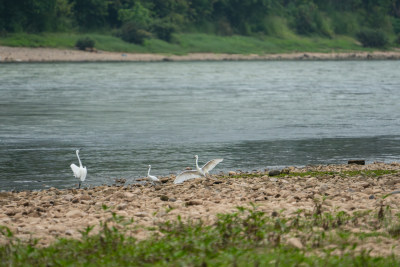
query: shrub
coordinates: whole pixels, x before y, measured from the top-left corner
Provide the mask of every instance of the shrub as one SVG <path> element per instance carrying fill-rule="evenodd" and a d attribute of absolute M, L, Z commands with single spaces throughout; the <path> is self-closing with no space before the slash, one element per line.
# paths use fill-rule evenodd
<path fill-rule="evenodd" d="M 152 26 L 152 32 L 156 34 L 158 38 L 167 42 L 170 42 L 172 39 L 172 34 L 177 31 L 176 30 L 177 27 L 172 23 L 170 22 L 166 22 L 162 20 L 158 20 L 160 21 L 156 21 Z"/>
<path fill-rule="evenodd" d="M 126 22 L 122 27 L 121 32 L 121 38 L 125 41 L 131 43 L 139 44 L 141 45 L 143 44 L 145 39 L 150 37 L 152 35 L 151 34 L 142 28 L 138 26 L 135 22 L 131 21 L 130 22 Z"/>
<path fill-rule="evenodd" d="M 268 35 L 283 37 L 286 35 L 290 35 L 290 29 L 288 28 L 288 24 L 287 19 L 279 16 L 270 15 L 272 16 L 267 16 L 264 20 L 264 32 Z"/>
<path fill-rule="evenodd" d="M 95 41 L 89 37 L 86 37 L 78 39 L 75 45 L 75 47 L 76 47 L 81 50 L 93 49 L 95 45 Z"/>
<path fill-rule="evenodd" d="M 217 23 L 217 33 L 224 36 L 232 36 L 234 32 L 234 31 L 229 21 L 224 18 L 222 19 L 220 19 Z"/>
<path fill-rule="evenodd" d="M 400 18 L 396 18 L 392 17 L 392 21 L 391 22 L 393 30 L 396 34 L 400 34 Z"/>
<path fill-rule="evenodd" d="M 318 6 L 313 3 L 304 3 L 295 8 L 292 12 L 294 13 L 294 26 L 297 32 L 297 33 L 306 35 L 311 34 L 318 34 L 326 36 L 331 38 L 332 32 L 330 28 L 329 22 L 318 9 Z"/>
<path fill-rule="evenodd" d="M 385 47 L 388 43 L 388 38 L 386 34 L 382 31 L 373 29 L 365 29 L 356 34 L 357 39 L 361 42 L 361 44 L 365 47 L 371 47 L 380 48 Z"/>
<path fill-rule="evenodd" d="M 345 35 L 347 34 L 352 35 L 356 34 L 359 30 L 359 25 L 356 14 L 355 14 L 351 12 L 335 12 L 332 16 L 332 21 L 334 32 L 337 34 L 341 34 Z"/>

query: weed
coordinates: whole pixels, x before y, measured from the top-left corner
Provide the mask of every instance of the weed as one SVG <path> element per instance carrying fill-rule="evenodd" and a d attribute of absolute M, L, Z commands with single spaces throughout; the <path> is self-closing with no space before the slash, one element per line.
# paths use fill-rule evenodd
<path fill-rule="evenodd" d="M 138 227 L 133 221 L 113 213 L 108 207 L 102 207 L 110 213 L 110 218 L 100 224 L 99 233 L 93 233 L 93 225 L 81 231 L 82 238 L 78 240 L 62 239 L 48 247 L 38 247 L 35 241 L 26 244 L 16 239 L 11 230 L 6 227 L 0 227 L 0 235 L 9 242 L 0 247 L 0 266 L 59 266 L 76 265 L 93 266 L 97 265 L 116 266 L 147 266 L 151 265 L 164 266 L 294 266 L 302 265 L 308 266 L 398 266 L 400 262 L 396 257 L 372 257 L 369 251 L 355 252 L 358 245 L 357 239 L 361 242 L 364 238 L 371 238 L 381 233 L 374 232 L 356 235 L 342 228 L 353 222 L 355 216 L 360 220 L 366 220 L 372 216 L 377 216 L 381 222 L 378 226 L 387 229 L 388 237 L 396 238 L 400 235 L 399 216 L 392 217 L 389 209 L 382 205 L 377 214 L 369 212 L 359 213 L 352 216 L 342 211 L 331 213 L 322 212 L 323 203 L 316 202 L 313 214 L 307 218 L 305 210 L 298 210 L 293 218 L 285 218 L 278 212 L 274 218 L 261 211 L 253 204 L 249 207 L 238 207 L 234 213 L 220 214 L 214 224 L 206 225 L 202 220 L 193 220 L 183 221 L 179 215 L 176 220 L 164 222 L 157 225 L 149 238 L 139 241 L 132 236 L 132 231 Z M 306 245 L 304 249 L 293 249 L 284 244 L 288 236 L 296 236 Z M 333 255 L 336 250 L 340 253 L 341 257 Z"/>

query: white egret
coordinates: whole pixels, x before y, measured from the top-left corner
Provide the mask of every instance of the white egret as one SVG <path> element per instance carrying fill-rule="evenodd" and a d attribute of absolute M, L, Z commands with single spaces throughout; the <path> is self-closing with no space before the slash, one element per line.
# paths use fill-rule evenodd
<path fill-rule="evenodd" d="M 86 175 L 87 175 L 87 171 L 86 166 L 84 168 L 79 157 L 79 150 L 80 149 L 76 150 L 76 154 L 80 165 L 79 168 L 77 165 L 73 164 L 70 165 L 71 168 L 73 172 L 75 177 L 78 179 L 79 179 L 79 189 L 80 187 L 82 182 L 85 181 Z"/>
<path fill-rule="evenodd" d="M 191 170 L 185 171 L 179 174 L 174 181 L 174 184 L 178 184 L 188 180 L 197 178 L 204 177 L 208 178 L 209 174 L 209 170 L 210 171 L 218 164 L 224 160 L 222 159 L 214 159 L 209 161 L 201 168 L 199 168 L 198 163 L 198 155 L 195 155 L 196 163 L 196 170 Z"/>
<path fill-rule="evenodd" d="M 148 177 L 147 175 L 148 179 L 152 182 L 153 186 L 155 182 L 159 182 L 160 180 L 155 176 L 150 175 L 151 165 L 148 165 L 149 169 L 148 170 Z"/>

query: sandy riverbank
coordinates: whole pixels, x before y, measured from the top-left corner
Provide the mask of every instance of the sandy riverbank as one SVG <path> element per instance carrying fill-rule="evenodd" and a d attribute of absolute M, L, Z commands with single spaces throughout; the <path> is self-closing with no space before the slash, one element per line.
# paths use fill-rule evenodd
<path fill-rule="evenodd" d="M 117 62 L 130 61 L 134 62 L 149 61 L 211 61 L 230 60 L 234 61 L 243 60 L 363 60 L 367 59 L 378 60 L 400 60 L 400 51 L 381 52 L 383 51 L 369 52 L 339 53 L 299 53 L 277 54 L 269 54 L 261 55 L 251 54 L 247 55 L 231 54 L 196 53 L 184 55 L 140 54 L 142 53 L 126 53 L 99 51 L 91 52 L 75 50 L 46 48 L 36 48 L 10 47 L 0 46 L 0 63 L 11 62 Z"/>
<path fill-rule="evenodd" d="M 292 167 L 286 169 L 290 173 L 313 171 L 324 172 L 329 171 L 337 174 L 325 174 L 317 177 L 307 176 L 287 176 L 279 179 L 262 172 L 253 173 L 254 178 L 232 178 L 233 173 L 215 177 L 215 181 L 200 179 L 191 180 L 179 185 L 172 184 L 173 176 L 162 178 L 163 183 L 154 187 L 150 185 L 97 186 L 93 188 L 60 190 L 53 188 L 44 191 L 0 192 L 0 224 L 9 227 L 21 241 L 40 237 L 39 245 L 48 245 L 60 237 L 77 238 L 81 236 L 80 231 L 91 225 L 96 225 L 99 230 L 99 223 L 107 221 L 112 216 L 110 211 L 127 218 L 133 218 L 136 225 L 140 226 L 134 234 L 139 238 L 145 238 L 148 234 L 146 227 L 168 220 L 175 220 L 179 214 L 183 220 L 192 219 L 202 219 L 206 224 L 215 222 L 217 214 L 234 212 L 237 206 L 247 206 L 251 203 L 256 203 L 258 209 L 269 214 L 277 213 L 285 217 L 295 216 L 300 209 L 311 214 L 315 208 L 315 200 L 323 201 L 322 212 L 333 212 L 344 211 L 349 214 L 361 213 L 371 211 L 371 214 L 377 214 L 381 206 L 390 207 L 392 215 L 400 212 L 400 195 L 393 195 L 385 199 L 381 197 L 387 193 L 400 189 L 400 163 L 376 163 L 367 165 L 334 165 L 307 167 L 299 169 Z M 372 249 L 371 255 L 388 255 L 393 253 L 400 256 L 400 246 L 396 238 L 382 237 L 372 237 L 361 244 L 358 249 Z M 349 176 L 342 173 L 358 170 L 393 170 L 393 173 L 380 176 L 372 175 L 361 175 Z M 355 233 L 362 231 L 373 231 L 367 223 L 360 222 L 356 225 L 345 225 L 344 228 Z M 110 206 L 110 210 L 103 210 L 102 205 Z M 0 243 L 6 242 L 4 237 L 0 235 Z M 379 238 L 379 244 L 372 238 Z"/>

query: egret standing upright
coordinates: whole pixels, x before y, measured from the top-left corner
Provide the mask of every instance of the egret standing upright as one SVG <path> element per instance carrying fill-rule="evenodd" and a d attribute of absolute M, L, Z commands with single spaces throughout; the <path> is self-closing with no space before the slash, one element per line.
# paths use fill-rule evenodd
<path fill-rule="evenodd" d="M 79 168 L 77 165 L 73 164 L 70 165 L 71 168 L 73 172 L 75 177 L 79 179 L 79 184 L 78 188 L 82 187 L 81 186 L 81 183 L 85 180 L 87 173 L 86 165 L 84 168 L 79 157 L 79 150 L 80 149 L 76 150 L 76 154 L 80 165 Z"/>
<path fill-rule="evenodd" d="M 160 180 L 155 176 L 150 175 L 151 165 L 148 165 L 148 176 L 147 176 L 154 186 L 155 181 L 156 182 L 159 182 Z"/>

